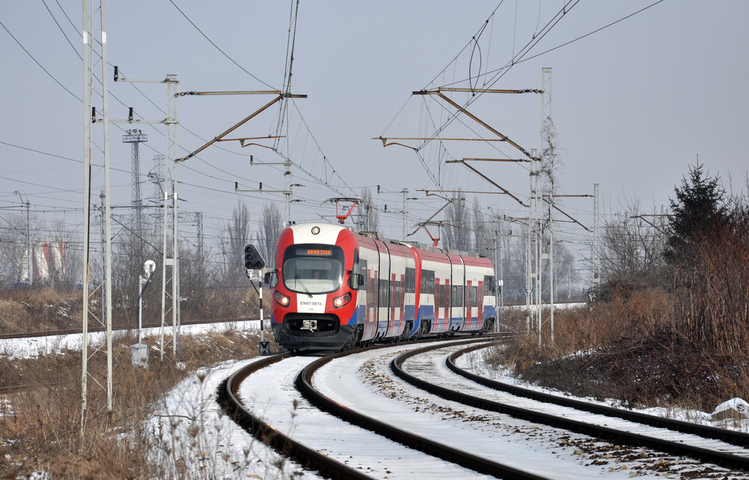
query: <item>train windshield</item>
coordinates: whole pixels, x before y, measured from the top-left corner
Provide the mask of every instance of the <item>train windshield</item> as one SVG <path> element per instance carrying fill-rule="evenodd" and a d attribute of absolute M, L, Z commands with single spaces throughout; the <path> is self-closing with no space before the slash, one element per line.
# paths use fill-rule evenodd
<path fill-rule="evenodd" d="M 333 245 L 311 244 L 291 245 L 284 254 L 282 273 L 284 286 L 291 291 L 308 294 L 319 294 L 337 291 L 343 282 L 344 264 L 344 256 L 343 251 L 340 247 Z"/>

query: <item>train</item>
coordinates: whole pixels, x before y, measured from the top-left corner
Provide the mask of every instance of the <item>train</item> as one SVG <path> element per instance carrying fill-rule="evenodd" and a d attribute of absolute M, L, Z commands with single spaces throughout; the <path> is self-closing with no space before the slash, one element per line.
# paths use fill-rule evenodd
<path fill-rule="evenodd" d="M 288 351 L 341 351 L 374 343 L 413 340 L 430 335 L 451 336 L 458 332 L 481 334 L 493 331 L 496 320 L 496 285 L 492 261 L 484 257 L 411 243 L 377 238 L 376 234 L 358 233 L 342 225 L 309 223 L 289 226 L 282 231 L 277 241 L 274 270 L 265 276 L 272 289 L 271 324 L 276 341 Z"/>

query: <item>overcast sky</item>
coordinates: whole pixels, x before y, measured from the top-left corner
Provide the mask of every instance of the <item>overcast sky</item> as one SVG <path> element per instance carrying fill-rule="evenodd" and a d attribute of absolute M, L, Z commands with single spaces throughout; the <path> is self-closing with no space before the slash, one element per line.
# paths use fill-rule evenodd
<path fill-rule="evenodd" d="M 431 141 L 417 151 L 400 146 L 385 146 L 373 137 L 422 137 L 435 135 L 456 110 L 434 96 L 411 95 L 413 91 L 447 86 L 504 89 L 542 89 L 542 67 L 552 67 L 551 110 L 562 163 L 559 194 L 593 194 L 593 183 L 600 183 L 601 205 L 606 212 L 621 210 L 626 202 L 639 199 L 646 210 L 666 206 L 675 186 L 698 160 L 710 174 L 732 179 L 734 190 L 745 189 L 748 164 L 742 145 L 749 130 L 749 2 L 666 0 L 635 14 L 654 1 L 570 1 L 567 13 L 552 20 L 562 9 L 563 1 L 503 2 L 476 0 L 471 2 L 393 1 L 370 2 L 299 2 L 295 34 L 291 92 L 309 96 L 289 102 L 278 150 L 292 160 L 295 191 L 292 219 L 334 221 L 335 205 L 320 204 L 330 197 L 359 195 L 364 187 L 384 192 L 373 196 L 379 210 L 383 234 L 401 238 L 401 193 L 409 189 L 410 226 L 431 217 L 445 202 L 421 190 L 469 190 L 468 201 L 478 198 L 485 212 L 525 217 L 527 210 L 474 173 L 450 160 L 466 158 L 523 158 L 522 152 L 503 142 Z M 63 218 L 69 229 L 82 220 L 83 95 L 81 2 L 68 0 L 10 1 L 0 3 L 0 106 L 0 207 L 20 207 L 19 190 L 40 218 Z M 161 84 L 113 83 L 114 64 L 127 78 L 159 80 L 176 73 L 180 92 L 283 89 L 293 2 L 152 0 L 107 3 L 106 9 L 110 119 L 123 119 L 132 106 L 138 119 L 164 119 L 166 88 Z M 279 165 L 249 166 L 250 154 L 257 162 L 278 163 L 284 159 L 268 148 L 225 142 L 210 147 L 179 166 L 181 209 L 204 212 L 209 246 L 215 229 L 227 221 L 238 199 L 247 203 L 255 223 L 265 202 L 284 203 L 281 194 L 235 194 L 234 183 L 245 189 L 283 190 L 284 180 Z M 193 151 L 272 100 L 274 95 L 182 97 L 178 100 L 178 141 L 181 156 Z M 520 95 L 454 93 L 449 96 L 490 126 L 529 151 L 541 145 L 542 96 L 534 93 Z M 130 203 L 130 146 L 120 140 L 128 124 L 111 126 L 112 205 L 125 206 Z M 525 202 L 529 192 L 527 164 L 473 163 L 489 179 Z M 165 149 L 164 126 L 140 125 L 150 141 L 140 147 L 143 197 L 149 197 L 155 189 L 145 176 Z M 231 134 L 230 138 L 273 135 L 278 131 L 278 103 Z M 462 114 L 440 131 L 441 138 L 495 138 L 488 129 Z M 586 225 L 592 225 L 592 198 L 564 199 L 565 208 Z M 94 193 L 104 184 L 101 172 L 93 178 Z M 584 238 L 568 226 L 562 226 L 576 242 Z M 401 141 L 415 147 L 423 142 Z M 429 240 L 421 231 L 416 240 Z"/>

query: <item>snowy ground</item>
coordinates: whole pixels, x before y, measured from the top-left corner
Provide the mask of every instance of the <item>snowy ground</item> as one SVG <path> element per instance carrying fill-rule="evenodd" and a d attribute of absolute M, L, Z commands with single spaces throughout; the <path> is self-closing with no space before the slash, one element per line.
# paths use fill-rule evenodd
<path fill-rule="evenodd" d="M 740 431 L 749 433 L 749 403 L 739 398 L 733 398 L 717 406 L 713 412 L 704 412 L 696 410 L 689 410 L 657 407 L 645 409 L 636 409 L 636 411 L 662 417 L 689 422 Z M 569 397 L 566 393 L 529 384 L 514 377 L 510 369 L 502 369 L 496 370 L 489 368 L 488 364 L 483 358 L 483 352 L 479 350 L 459 357 L 456 362 L 457 366 L 478 375 L 500 381 L 505 383 L 560 396 Z M 593 398 L 580 398 L 579 400 L 613 407 L 622 408 L 618 401 L 612 400 L 601 402 Z"/>
<path fill-rule="evenodd" d="M 216 392 L 219 384 L 237 370 L 246 365 L 249 361 L 233 361 L 199 371 L 179 384 L 161 400 L 149 427 L 156 441 L 152 453 L 155 462 L 169 472 L 188 471 L 190 479 L 234 479 L 238 478 L 319 480 L 319 476 L 308 472 L 288 461 L 254 438 L 224 415 L 216 401 Z M 175 473 L 174 478 L 185 478 Z"/>
<path fill-rule="evenodd" d="M 42 355 L 47 355 L 68 350 L 80 350 L 82 345 L 82 334 L 72 334 L 68 335 L 57 335 L 12 339 L 0 339 L 0 355 L 8 359 L 21 358 L 35 358 Z M 215 323 L 181 326 L 181 335 L 197 335 L 212 332 L 224 332 L 230 329 L 237 330 L 259 330 L 259 321 L 248 320 L 235 322 Z M 102 345 L 106 339 L 106 332 L 93 332 L 88 334 L 89 345 Z M 147 328 L 142 330 L 142 337 L 150 336 L 156 338 L 160 337 L 160 328 Z M 113 332 L 113 338 L 137 335 L 137 329 L 123 330 Z M 165 335 L 171 336 L 171 325 L 165 331 Z"/>
<path fill-rule="evenodd" d="M 602 477 L 614 479 L 638 477 L 681 478 L 671 467 L 674 459 L 666 456 L 651 457 L 651 469 L 640 468 L 648 455 L 638 451 L 627 451 L 628 460 L 620 461 L 608 451 L 610 447 L 580 435 L 537 425 L 443 401 L 403 383 L 392 375 L 387 364 L 397 354 L 414 346 L 403 345 L 334 361 L 316 373 L 314 381 L 317 388 L 338 402 L 389 422 L 398 422 L 405 428 L 431 438 L 549 478 L 568 479 Z M 190 478 L 286 478 L 315 479 L 319 477 L 284 459 L 249 435 L 223 415 L 215 401 L 216 388 L 221 381 L 252 359 L 209 367 L 190 376 L 162 398 L 148 426 L 155 440 L 154 459 L 169 472 L 190 471 Z M 426 478 L 482 478 L 476 473 L 393 444 L 379 436 L 352 426 L 311 407 L 293 387 L 293 380 L 301 368 L 315 358 L 295 357 L 251 376 L 239 392 L 245 404 L 280 430 L 376 478 L 419 480 Z M 66 348 L 81 348 L 80 335 L 74 336 L 0 341 L 0 353 L 16 357 L 33 356 Z M 507 374 L 487 371 L 478 352 L 459 359 L 459 366 L 494 378 Z M 709 414 L 670 411 L 668 416 L 711 423 Z M 184 326 L 182 334 L 199 333 L 207 328 L 223 331 L 227 326 Z M 239 330 L 257 328 L 257 321 L 231 325 Z M 745 402 L 736 400 L 731 405 L 739 410 L 747 407 Z M 727 478 L 698 475 L 690 478 Z M 508 375 L 501 380 L 517 382 Z M 741 422 L 738 426 L 746 431 L 747 425 Z"/>

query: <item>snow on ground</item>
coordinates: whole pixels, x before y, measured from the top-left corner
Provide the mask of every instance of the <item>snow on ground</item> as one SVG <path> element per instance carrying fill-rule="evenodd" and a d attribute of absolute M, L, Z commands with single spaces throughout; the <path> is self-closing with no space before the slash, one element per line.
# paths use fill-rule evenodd
<path fill-rule="evenodd" d="M 718 405 L 712 413 L 704 412 L 697 410 L 657 407 L 632 410 L 642 413 L 705 425 L 745 432 L 749 433 L 749 403 L 742 399 L 735 398 Z M 565 397 L 574 398 L 564 392 L 539 386 L 526 382 L 513 376 L 511 369 L 502 367 L 494 370 L 484 359 L 482 349 L 461 356 L 455 361 L 458 367 L 479 375 L 512 385 Z M 609 399 L 602 402 L 590 397 L 578 399 L 582 401 L 619 408 L 623 408 L 616 399 Z"/>
<path fill-rule="evenodd" d="M 152 453 L 154 462 L 176 478 L 186 478 L 178 472 L 191 472 L 185 477 L 193 479 L 233 479 L 238 478 L 319 480 L 319 476 L 302 470 L 299 466 L 285 460 L 271 449 L 255 439 L 223 413 L 216 401 L 216 392 L 219 384 L 240 368 L 249 363 L 245 360 L 229 362 L 202 370 L 184 380 L 162 398 L 148 427 L 154 439 Z"/>
<path fill-rule="evenodd" d="M 406 448 L 370 431 L 355 426 L 317 409 L 304 400 L 293 386 L 295 378 L 302 369 L 317 358 L 313 357 L 293 357 L 280 363 L 255 373 L 244 382 L 239 392 L 244 404 L 260 415 L 278 430 L 307 445 L 347 465 L 375 478 L 390 479 L 424 480 L 426 472 L 430 472 L 426 478 L 451 480 L 470 478 L 492 478 L 414 450 Z M 355 379 L 343 375 L 333 383 L 336 390 L 363 390 Z M 358 411 L 363 405 L 356 403 L 353 408 Z M 355 374 L 354 366 L 344 369 Z"/>
<path fill-rule="evenodd" d="M 383 350 L 340 359 L 319 370 L 313 381 L 320 390 L 338 402 L 390 423 L 395 422 L 403 428 L 420 435 L 545 477 L 559 479 L 574 479 L 604 476 L 612 479 L 638 477 L 665 477 L 678 478 L 679 474 L 702 469 L 698 462 L 676 458 L 637 448 L 619 447 L 595 439 L 563 430 L 530 423 L 504 415 L 476 409 L 460 404 L 443 400 L 401 382 L 389 372 L 388 361 L 412 346 L 395 346 L 385 358 L 379 358 Z M 712 478 L 698 474 L 694 478 Z M 452 373 L 445 369 L 447 377 Z"/>
<path fill-rule="evenodd" d="M 0 355 L 9 359 L 24 358 L 34 358 L 44 355 L 62 352 L 66 350 L 80 350 L 83 343 L 82 334 L 71 334 L 67 335 L 57 335 L 12 339 L 0 339 Z M 194 335 L 213 332 L 223 332 L 230 329 L 239 330 L 259 330 L 259 321 L 244 321 L 200 324 L 181 326 L 181 335 Z M 88 337 L 89 346 L 105 344 L 106 332 L 89 332 Z M 141 330 L 143 337 L 149 336 L 159 338 L 161 328 L 145 328 Z M 119 330 L 113 332 L 113 338 L 132 336 L 137 335 L 137 329 L 130 330 Z M 170 325 L 165 331 L 165 335 L 171 336 L 172 329 Z"/>
<path fill-rule="evenodd" d="M 392 376 L 386 361 L 412 345 L 393 346 L 386 358 L 380 358 L 384 350 L 338 359 L 317 372 L 314 382 L 318 389 L 341 403 L 386 421 L 398 421 L 403 427 L 446 444 L 450 444 L 541 475 L 560 479 L 602 477 L 613 479 L 650 475 L 678 479 L 678 475 L 632 469 L 635 461 L 622 465 L 612 460 L 598 464 L 580 452 L 580 444 L 591 441 L 569 432 L 529 424 L 500 415 L 472 409 L 460 404 L 449 404 L 403 383 Z M 296 478 L 311 480 L 319 477 L 284 459 L 251 436 L 222 414 L 215 400 L 216 389 L 219 383 L 251 360 L 241 360 L 205 368 L 184 380 L 160 400 L 148 425 L 154 440 L 153 459 L 168 473 L 191 471 L 190 478 Z M 265 369 L 251 376 L 239 393 L 254 413 L 269 418 L 280 431 L 292 432 L 295 438 L 377 478 L 420 480 L 424 478 L 477 478 L 477 474 L 417 452 L 395 448 L 378 435 L 359 429 L 312 408 L 293 387 L 293 379 L 310 358 L 296 357 L 280 363 L 279 369 Z M 30 357 L 67 349 L 81 349 L 81 335 L 0 341 L 0 354 L 18 357 Z M 677 418 L 716 425 L 712 418 L 726 411 L 749 412 L 749 404 L 738 398 L 720 406 L 713 415 L 702 412 L 647 411 Z M 457 364 L 476 373 L 531 388 L 510 376 L 508 371 L 487 370 L 480 351 L 460 357 Z M 229 329 L 257 329 L 257 321 L 213 325 L 184 326 L 181 333 L 192 334 Z M 104 333 L 91 334 L 91 343 L 103 341 Z M 143 335 L 159 335 L 159 329 L 147 329 Z M 737 422 L 744 431 L 749 430 L 749 421 Z M 737 423 L 730 418 L 721 422 L 728 424 Z"/>

